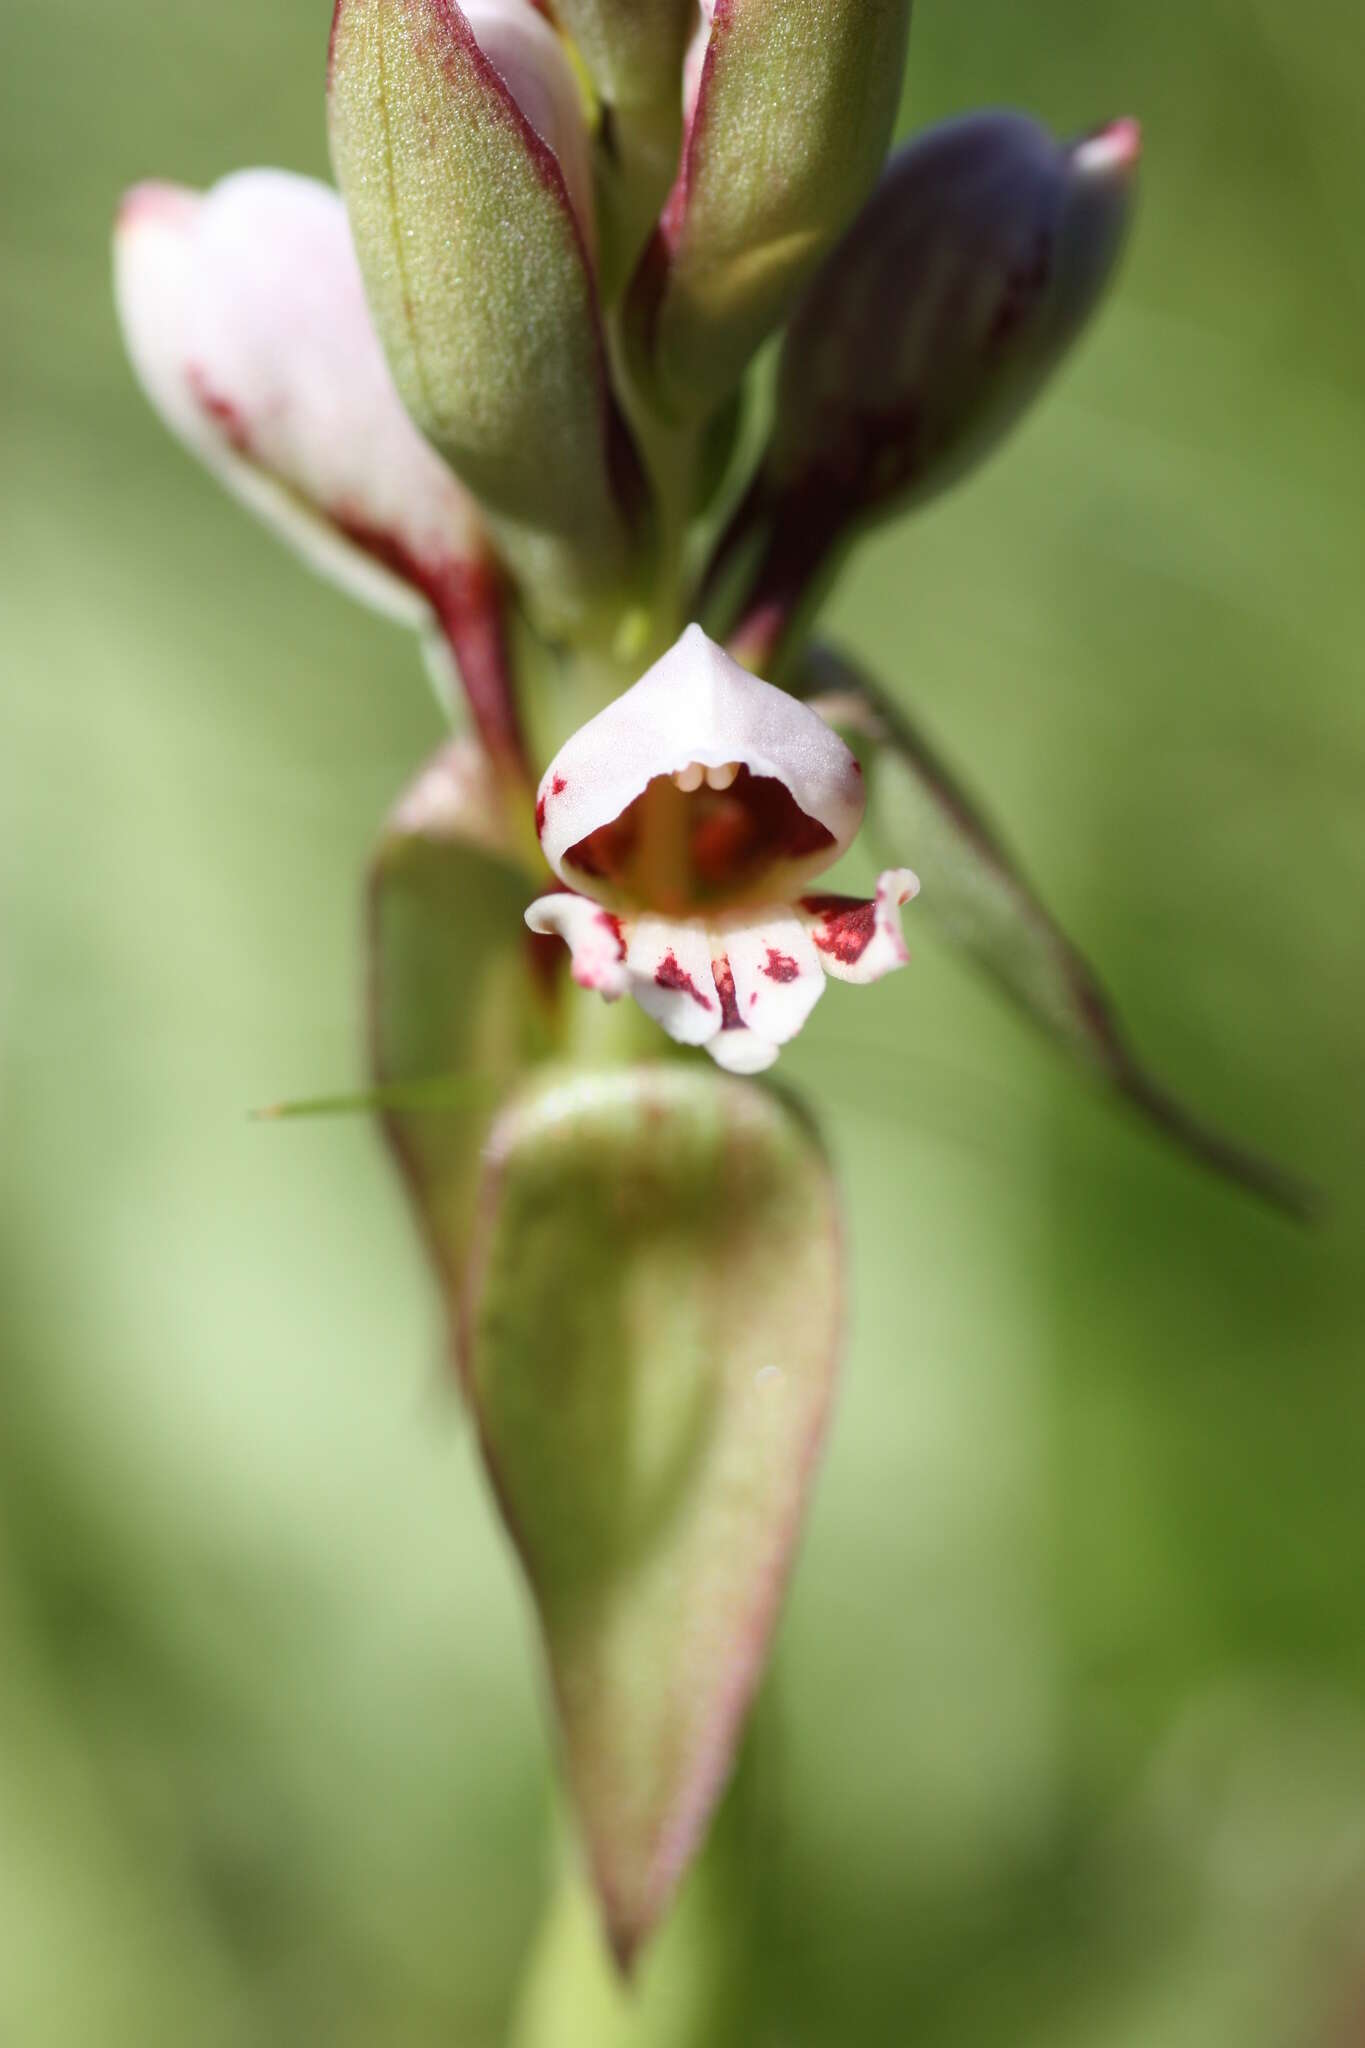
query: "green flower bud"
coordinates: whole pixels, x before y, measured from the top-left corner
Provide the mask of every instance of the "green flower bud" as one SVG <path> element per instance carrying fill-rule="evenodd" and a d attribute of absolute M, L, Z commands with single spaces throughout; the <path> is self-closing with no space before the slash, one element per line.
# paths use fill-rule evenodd
<path fill-rule="evenodd" d="M 1061 145 L 1027 116 L 1005 112 L 974 115 L 930 131 L 895 156 L 866 207 L 806 293 L 784 338 L 771 448 L 722 545 L 719 560 L 755 553 L 739 637 L 747 656 L 765 661 L 830 555 L 864 523 L 927 500 L 974 468 L 1026 409 L 1095 309 L 1111 277 L 1129 220 L 1140 148 L 1137 123 L 1122 120 L 1076 144 Z"/>

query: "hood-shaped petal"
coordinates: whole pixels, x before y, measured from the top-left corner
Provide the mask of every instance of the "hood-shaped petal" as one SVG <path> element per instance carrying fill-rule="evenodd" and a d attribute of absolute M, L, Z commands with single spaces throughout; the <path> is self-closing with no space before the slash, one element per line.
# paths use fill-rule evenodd
<path fill-rule="evenodd" d="M 797 700 L 741 668 L 694 624 L 636 685 L 573 735 L 550 765 L 540 787 L 536 820 L 545 857 L 560 878 L 606 901 L 620 895 L 602 862 L 603 841 L 654 781 L 693 773 L 699 785 L 704 771 L 746 771 L 739 785 L 763 811 L 750 877 L 757 892 L 766 872 L 818 874 L 848 846 L 861 824 L 864 804 L 861 774 L 854 756 L 826 723 Z M 725 844 L 715 831 L 708 852 L 718 897 L 726 892 Z"/>
<path fill-rule="evenodd" d="M 119 213 L 115 237 L 116 292 L 128 352 L 146 393 L 165 422 L 236 494 L 320 568 L 363 597 L 415 624 L 424 619 L 456 565 L 484 560 L 486 553 L 473 502 L 412 424 L 394 387 L 368 311 L 342 202 L 333 189 L 287 172 L 265 169 L 236 173 L 203 195 L 169 184 L 145 184 L 130 191 Z"/>

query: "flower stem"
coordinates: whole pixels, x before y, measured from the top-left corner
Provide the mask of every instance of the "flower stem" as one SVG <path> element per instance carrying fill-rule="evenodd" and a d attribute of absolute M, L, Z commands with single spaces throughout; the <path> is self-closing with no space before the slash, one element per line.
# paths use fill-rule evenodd
<path fill-rule="evenodd" d="M 565 1820 L 557 1825 L 555 1889 L 530 1952 L 507 2048 L 750 2048 L 760 2034 L 756 1956 L 765 1830 L 759 1796 L 763 1791 L 757 1752 L 764 1738 L 759 1710 L 716 1821 L 673 1909 L 644 1952 L 633 1979 L 625 1983 L 612 1962 L 601 1931 L 597 1908 Z"/>

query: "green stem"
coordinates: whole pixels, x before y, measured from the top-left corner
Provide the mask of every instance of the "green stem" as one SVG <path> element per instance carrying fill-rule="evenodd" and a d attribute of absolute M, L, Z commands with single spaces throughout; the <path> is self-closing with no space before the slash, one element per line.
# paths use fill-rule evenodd
<path fill-rule="evenodd" d="M 555 1886 L 530 1954 L 506 2048 L 751 2048 L 760 2031 L 757 1958 L 763 1851 L 770 1835 L 764 1824 L 765 1770 L 761 1757 L 771 1736 L 764 1704 L 757 1709 L 722 1807 L 676 1903 L 646 1949 L 629 1984 L 622 1980 L 606 1950 L 596 1906 L 567 1822 L 558 1818 Z"/>

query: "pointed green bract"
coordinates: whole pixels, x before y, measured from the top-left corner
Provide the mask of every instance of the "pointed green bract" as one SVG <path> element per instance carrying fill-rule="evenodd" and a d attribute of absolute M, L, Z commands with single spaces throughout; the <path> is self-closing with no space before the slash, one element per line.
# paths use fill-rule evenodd
<path fill-rule="evenodd" d="M 328 89 L 331 145 L 372 312 L 400 394 L 417 423 L 484 506 L 530 601 L 554 625 L 571 618 L 622 573 L 628 556 L 633 457 L 609 393 L 590 263 L 559 167 L 481 51 L 455 0 L 338 0 Z"/>
<path fill-rule="evenodd" d="M 370 875 L 367 937 L 371 1076 L 386 1135 L 402 1170 L 455 1324 L 480 1170 L 480 1150 L 499 1104 L 547 1048 L 549 1013 L 522 918 L 529 883 L 511 860 L 486 768 L 469 743 L 455 742 L 435 757 L 395 809 L 381 839 Z"/>
<path fill-rule="evenodd" d="M 1314 1192 L 1283 1170 L 1202 1123 L 1143 1068 L 1128 1046 L 1112 1004 L 1093 970 L 1043 906 L 993 828 L 907 717 L 850 661 L 826 646 L 806 649 L 792 685 L 859 749 L 868 783 L 868 826 L 882 858 L 913 861 L 921 882 L 920 913 L 991 979 L 1085 1074 L 1132 1105 L 1152 1126 L 1197 1162 L 1293 1215 L 1305 1217 L 1317 1203 Z"/>
<path fill-rule="evenodd" d="M 790 302 L 874 186 L 898 108 L 909 21 L 909 0 L 718 0 L 694 113 L 687 133 L 679 174 L 655 238 L 631 288 L 627 325 L 640 372 L 664 409 L 683 420 L 705 416 L 734 390 L 753 352 L 785 315 Z"/>
<path fill-rule="evenodd" d="M 571 1075 L 539 1084 L 503 1115 L 491 1136 L 477 1252 L 470 1273 L 469 1385 L 497 1495 L 527 1571 L 541 1619 L 569 1784 L 612 1946 L 624 1967 L 660 1916 L 709 1821 L 768 1650 L 833 1390 L 840 1330 L 840 1235 L 828 1165 L 807 1127 L 776 1095 L 687 1066 L 673 1065 Z"/>

